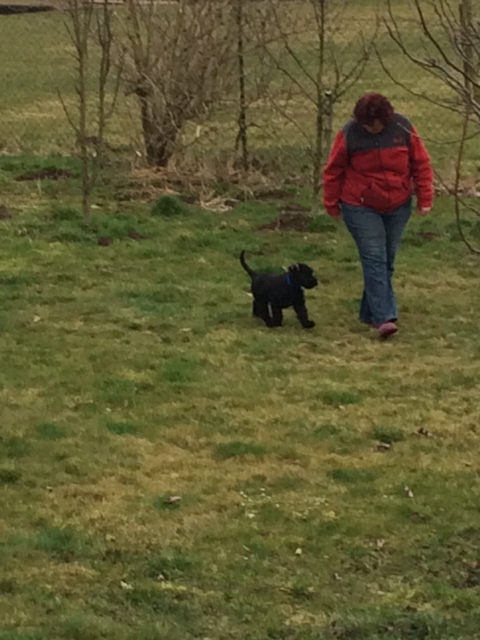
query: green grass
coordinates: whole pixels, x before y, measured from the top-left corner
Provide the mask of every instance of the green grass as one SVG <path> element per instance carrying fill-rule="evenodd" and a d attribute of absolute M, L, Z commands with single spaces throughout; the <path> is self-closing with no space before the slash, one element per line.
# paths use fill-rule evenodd
<path fill-rule="evenodd" d="M 398 261 L 396 284 L 400 307 L 400 333 L 383 344 L 356 320 L 362 275 L 351 241 L 342 224 L 301 233 L 257 232 L 255 227 L 277 215 L 275 202 L 264 210 L 255 203 L 243 203 L 225 216 L 195 209 L 178 216 L 154 216 L 147 205 L 132 201 L 127 221 L 146 236 L 137 241 L 119 233 L 108 248 L 94 242 L 101 223 L 114 230 L 127 219 L 115 212 L 98 214 L 93 229 L 84 229 L 67 184 L 61 209 L 56 198 L 35 197 L 35 184 L 16 194 L 13 176 L 4 183 L 16 215 L 3 224 L 0 238 L 1 372 L 0 505 L 4 521 L 0 537 L 0 638 L 82 639 L 145 638 L 287 638 L 309 640 L 408 638 L 469 639 L 477 636 L 480 488 L 475 471 L 478 446 L 479 306 L 475 292 L 478 264 L 456 238 L 450 199 L 439 198 L 432 218 L 411 220 Z M 237 260 L 243 247 L 250 249 L 252 266 L 271 269 L 308 256 L 322 283 L 306 297 L 317 328 L 306 333 L 288 311 L 283 329 L 270 331 L 252 319 L 247 279 Z M 64 224 L 74 233 L 88 233 L 88 240 L 59 239 L 56 231 Z"/>
<path fill-rule="evenodd" d="M 36 426 L 36 431 L 38 436 L 43 439 L 52 440 L 57 440 L 66 437 L 67 433 L 65 428 L 54 423 L 48 422 L 42 422 Z"/>
<path fill-rule="evenodd" d="M 261 457 L 265 456 L 268 452 L 267 448 L 261 445 L 254 443 L 234 441 L 221 444 L 215 448 L 214 457 L 221 460 L 230 458 L 248 456 L 248 455 Z"/>
<path fill-rule="evenodd" d="M 480 532 L 480 485 L 478 477 L 480 355 L 478 261 L 459 240 L 451 199 L 438 197 L 431 217 L 411 219 L 399 257 L 395 285 L 400 307 L 400 331 L 393 339 L 381 343 L 373 331 L 357 323 L 362 274 L 351 239 L 342 224 L 319 216 L 304 233 L 256 230 L 274 219 L 286 202 L 247 200 L 224 214 L 190 207 L 113 168 L 100 186 L 90 228 L 81 221 L 77 161 L 52 152 L 69 150 L 70 134 L 59 116 L 55 85 L 67 92 L 73 89 L 58 15 L 42 15 L 0 20 L 0 85 L 6 89 L 0 110 L 0 149 L 24 153 L 0 156 L 1 199 L 12 211 L 12 218 L 0 221 L 0 512 L 0 640 L 475 640 L 479 636 Z M 254 268 L 276 270 L 300 259 L 313 264 L 320 286 L 306 295 L 315 329 L 304 332 L 290 310 L 281 329 L 269 330 L 252 318 L 248 279 L 237 259 L 244 247 Z M 391 88 L 394 100 L 428 133 L 438 131 L 440 116 L 386 83 L 372 65 L 361 88 Z M 255 130 L 254 149 L 264 147 L 277 163 L 281 156 L 269 137 L 277 124 L 265 108 L 261 115 L 273 128 Z M 48 167 L 69 170 L 71 179 L 17 182 L 21 173 Z M 307 192 L 290 184 L 289 202 L 308 205 Z M 465 212 L 468 237 L 478 239 L 478 219 Z M 352 104 L 347 96 L 335 121 L 339 126 Z M 370 3 L 357 1 L 356 7 L 368 21 Z M 400 68 L 399 58 L 383 39 L 391 63 Z M 438 165 L 448 166 L 448 156 L 433 149 Z M 125 143 L 127 128 L 117 121 L 115 133 Z M 299 159 L 306 151 L 284 133 Z M 447 114 L 441 132 L 453 136 Z M 107 247 L 98 244 L 99 235 L 113 240 Z M 217 184 L 218 193 L 230 192 L 226 184 Z M 49 58 L 38 57 L 48 43 Z"/>

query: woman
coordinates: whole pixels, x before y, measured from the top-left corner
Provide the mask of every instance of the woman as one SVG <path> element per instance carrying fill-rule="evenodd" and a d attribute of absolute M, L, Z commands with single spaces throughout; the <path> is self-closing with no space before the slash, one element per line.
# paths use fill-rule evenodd
<path fill-rule="evenodd" d="M 423 216 L 431 210 L 433 198 L 433 173 L 429 156 L 415 128 L 406 117 L 395 112 L 387 98 L 377 93 L 369 93 L 360 98 L 355 106 L 353 116 L 336 136 L 323 175 L 325 209 L 330 216 L 344 221 L 357 246 L 363 270 L 364 288 L 360 311 L 360 321 L 377 328 L 381 337 L 388 337 L 397 331 L 397 306 L 392 284 L 395 260 L 403 232 L 412 210 L 412 195 L 416 195 L 418 213 Z"/>

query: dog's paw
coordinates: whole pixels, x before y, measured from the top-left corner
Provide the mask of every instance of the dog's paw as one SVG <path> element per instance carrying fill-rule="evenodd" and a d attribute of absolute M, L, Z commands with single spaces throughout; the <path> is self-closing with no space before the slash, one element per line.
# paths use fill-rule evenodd
<path fill-rule="evenodd" d="M 315 327 L 315 322 L 310 320 L 309 320 L 302 326 L 306 329 L 310 329 Z"/>

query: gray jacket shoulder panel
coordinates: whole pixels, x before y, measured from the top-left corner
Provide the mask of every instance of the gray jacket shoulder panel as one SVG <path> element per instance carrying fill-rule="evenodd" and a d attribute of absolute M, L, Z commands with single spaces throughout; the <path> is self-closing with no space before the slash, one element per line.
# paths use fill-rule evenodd
<path fill-rule="evenodd" d="M 408 118 L 400 114 L 395 113 L 393 118 L 379 134 L 370 134 L 353 118 L 348 121 L 343 128 L 347 150 L 349 154 L 356 153 L 367 152 L 373 149 L 390 148 L 401 146 L 409 146 L 412 125 Z"/>

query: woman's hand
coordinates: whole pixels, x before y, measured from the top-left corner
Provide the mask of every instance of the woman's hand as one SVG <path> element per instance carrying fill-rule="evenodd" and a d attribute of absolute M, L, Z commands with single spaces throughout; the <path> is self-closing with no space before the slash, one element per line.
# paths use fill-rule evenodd
<path fill-rule="evenodd" d="M 428 208 L 418 208 L 418 214 L 423 217 L 424 216 L 425 216 L 431 211 L 431 207 L 426 207 Z"/>

